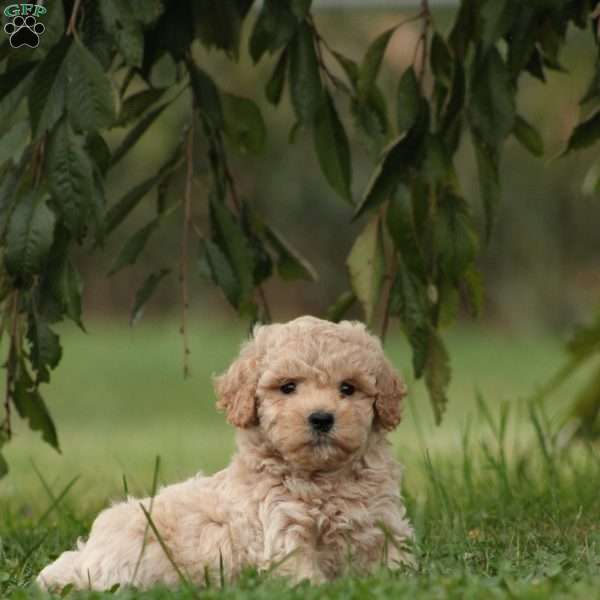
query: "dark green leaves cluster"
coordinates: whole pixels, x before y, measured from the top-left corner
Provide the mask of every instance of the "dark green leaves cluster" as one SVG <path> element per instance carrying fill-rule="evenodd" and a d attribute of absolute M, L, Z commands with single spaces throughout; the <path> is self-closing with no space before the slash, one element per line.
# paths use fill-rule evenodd
<path fill-rule="evenodd" d="M 269 278 L 316 280 L 314 269 L 280 232 L 271 227 L 237 188 L 228 153 L 261 155 L 268 131 L 257 103 L 225 89 L 195 58 L 194 43 L 223 52 L 234 62 L 247 52 L 254 63 L 271 58 L 272 69 L 264 90 L 267 101 L 275 106 L 288 96 L 294 116 L 290 140 L 301 130 L 309 132 L 323 177 L 361 222 L 347 262 L 351 288 L 330 308 L 329 317 L 338 321 L 357 302 L 372 326 L 398 319 L 412 346 L 414 375 L 425 378 L 438 422 L 447 399 L 451 365 L 439 331 L 452 319 L 462 299 L 476 312 L 482 303 L 482 287 L 476 265 L 479 237 L 453 164 L 466 131 L 473 142 L 485 215 L 485 233 L 489 237 L 500 192 L 500 160 L 503 143 L 511 134 L 536 157 L 543 153 L 543 141 L 533 126 L 517 112 L 516 93 L 524 72 L 544 82 L 548 69 L 561 69 L 560 54 L 570 25 L 587 27 L 593 3 L 578 0 L 525 2 L 518 0 L 462 0 L 448 36 L 439 30 L 428 12 L 408 19 L 422 31 L 413 63 L 400 75 L 392 101 L 387 100 L 377 82 L 393 35 L 409 22 L 399 23 L 377 35 L 359 61 L 340 54 L 323 39 L 311 12 L 311 0 L 264 0 L 252 15 L 253 0 L 84 0 L 80 3 L 60 0 L 48 4 L 47 30 L 38 49 L 17 56 L 4 43 L 0 58 L 0 296 L 3 317 L 0 333 L 7 337 L 7 401 L 51 444 L 58 448 L 56 432 L 39 390 L 63 355 L 55 324 L 67 317 L 82 328 L 82 282 L 72 256 L 79 245 L 97 251 L 150 195 L 156 193 L 155 212 L 116 252 L 109 274 L 117 273 L 136 262 L 173 213 L 182 215 L 184 236 L 180 275 L 184 277 L 190 235 L 194 269 L 216 284 L 237 312 L 253 320 L 270 318 L 262 287 Z M 192 114 L 177 143 L 165 153 L 162 165 L 117 198 L 105 200 L 105 185 L 111 171 L 170 108 L 186 100 Z M 587 147 L 600 138 L 599 79 L 597 70 L 583 100 L 584 116 L 568 141 L 565 153 Z M 376 163 L 363 196 L 354 200 L 351 142 L 354 136 L 365 145 Z M 208 223 L 203 231 L 190 222 L 194 167 L 206 165 Z M 132 303 L 131 323 L 138 321 L 148 300 L 174 267 L 162 264 L 146 276 Z M 161 60 L 171 65 L 172 82 L 156 87 L 154 75 Z M 172 179 L 186 176 L 186 198 L 168 200 Z M 9 419 L 0 428 L 0 447 L 11 435 Z M 106 131 L 119 130 L 120 143 L 108 145 Z M 242 45 L 244 25 L 251 20 L 247 46 Z M 0 454 L 0 474 L 7 468 Z"/>

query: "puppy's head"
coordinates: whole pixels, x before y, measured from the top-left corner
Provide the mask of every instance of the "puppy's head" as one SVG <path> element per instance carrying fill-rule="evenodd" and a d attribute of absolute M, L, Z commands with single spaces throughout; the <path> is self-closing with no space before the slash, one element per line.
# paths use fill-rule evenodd
<path fill-rule="evenodd" d="M 406 393 L 405 385 L 385 357 L 378 339 L 367 332 L 364 324 L 353 322 L 332 323 L 311 317 L 302 317 L 285 324 L 277 324 L 255 327 L 252 339 L 243 346 L 239 357 L 224 374 L 215 379 L 219 408 L 225 410 L 228 421 L 238 428 L 258 428 L 268 444 L 272 447 L 291 465 L 308 470 L 335 468 L 363 452 L 372 430 L 393 430 L 401 420 L 401 400 Z"/>

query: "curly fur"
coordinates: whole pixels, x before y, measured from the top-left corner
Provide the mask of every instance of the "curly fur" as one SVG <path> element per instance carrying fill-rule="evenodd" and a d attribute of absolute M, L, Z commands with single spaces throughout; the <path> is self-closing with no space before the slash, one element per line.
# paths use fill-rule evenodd
<path fill-rule="evenodd" d="M 340 575 L 348 569 L 365 573 L 384 563 L 391 567 L 414 564 L 406 544 L 413 536 L 400 495 L 400 473 L 384 435 L 399 424 L 405 386 L 383 354 L 379 340 L 367 332 L 363 324 L 351 322 L 335 324 L 306 316 L 287 323 L 255 327 L 252 338 L 242 347 L 239 358 L 215 382 L 219 408 L 225 411 L 227 420 L 237 428 L 237 451 L 228 467 L 210 477 L 198 476 L 160 490 L 154 499 L 129 499 L 104 510 L 95 520 L 87 542 L 79 541 L 75 550 L 66 552 L 41 572 L 37 580 L 42 588 L 60 588 L 70 584 L 80 588 L 106 589 L 116 584 L 146 587 L 155 584 L 176 584 L 179 578 L 172 562 L 193 582 L 203 584 L 207 575 L 218 579 L 221 560 L 228 580 L 234 579 L 246 565 L 265 570 L 277 565 L 277 572 L 297 580 L 325 581 Z M 308 426 L 307 417 L 315 411 L 328 411 L 336 417 L 332 431 L 319 435 Z M 147 508 L 170 557 L 149 529 L 139 502 Z M 351 382 L 357 391 L 349 398 L 340 393 L 340 382 Z M 298 388 L 288 396 L 280 391 L 282 383 L 294 381 Z"/>

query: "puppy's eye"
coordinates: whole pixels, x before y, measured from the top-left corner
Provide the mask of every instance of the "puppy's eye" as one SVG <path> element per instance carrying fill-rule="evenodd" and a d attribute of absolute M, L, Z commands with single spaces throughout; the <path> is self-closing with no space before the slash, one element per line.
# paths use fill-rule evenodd
<path fill-rule="evenodd" d="M 342 382 L 340 385 L 339 390 L 343 396 L 350 396 L 354 394 L 355 390 L 355 386 L 347 382 Z"/>
<path fill-rule="evenodd" d="M 280 386 L 280 391 L 284 394 L 288 395 L 293 393 L 296 389 L 296 383 L 294 382 L 288 382 Z"/>

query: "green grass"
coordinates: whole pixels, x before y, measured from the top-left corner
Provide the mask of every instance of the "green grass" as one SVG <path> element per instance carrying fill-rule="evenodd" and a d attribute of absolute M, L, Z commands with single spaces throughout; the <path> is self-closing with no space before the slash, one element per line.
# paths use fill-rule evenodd
<path fill-rule="evenodd" d="M 413 386 L 405 420 L 393 437 L 398 458 L 405 464 L 405 489 L 409 511 L 418 535 L 419 572 L 395 574 L 382 571 L 369 578 L 347 577 L 318 589 L 304 584 L 293 588 L 275 578 L 248 573 L 235 588 L 202 590 L 199 597 L 280 599 L 305 598 L 538 598 L 595 598 L 600 588 L 600 458 L 594 449 L 578 447 L 561 454 L 549 433 L 557 424 L 539 412 L 532 418 L 525 400 L 561 364 L 559 341 L 536 335 L 513 338 L 461 330 L 449 337 L 455 373 L 449 410 L 442 428 L 433 428 L 427 400 L 420 386 Z M 180 342 L 174 324 L 154 324 L 132 331 L 102 323 L 90 324 L 91 335 L 65 330 L 65 360 L 45 394 L 58 424 L 63 456 L 53 453 L 21 425 L 6 452 L 12 471 L 0 484 L 0 598 L 37 598 L 29 585 L 34 573 L 87 532 L 96 511 L 108 501 L 123 496 L 123 474 L 132 493 L 147 493 L 152 485 L 155 455 L 161 455 L 160 483 L 175 481 L 200 469 L 211 472 L 227 463 L 233 447 L 232 432 L 215 411 L 209 376 L 225 367 L 236 351 L 244 331 L 226 323 L 196 323 L 192 343 L 192 379 L 181 380 Z M 192 598 L 196 592 L 183 588 L 177 591 L 154 590 L 143 593 L 121 590 L 116 595 L 68 592 L 67 598 Z M 408 375 L 409 355 L 402 341 L 391 339 L 388 354 Z M 565 387 L 545 412 L 560 415 L 560 405 L 568 400 L 570 389 Z M 476 404 L 476 390 L 484 397 L 486 410 Z"/>

